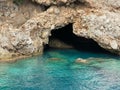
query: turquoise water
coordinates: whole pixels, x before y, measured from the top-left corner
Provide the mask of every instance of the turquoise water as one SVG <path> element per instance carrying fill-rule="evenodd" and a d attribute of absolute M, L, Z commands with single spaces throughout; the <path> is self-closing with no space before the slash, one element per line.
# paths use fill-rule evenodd
<path fill-rule="evenodd" d="M 45 52 L 44 55 L 30 58 L 29 59 L 21 60 L 18 61 L 13 63 L 1 63 L 0 66 L 0 90 L 120 90 L 120 57 L 107 54 L 84 52 L 82 52 L 70 49 L 67 49 L 63 50 L 50 50 Z M 75 63 L 75 59 L 80 57 L 81 58 L 87 59 L 89 63 Z"/>

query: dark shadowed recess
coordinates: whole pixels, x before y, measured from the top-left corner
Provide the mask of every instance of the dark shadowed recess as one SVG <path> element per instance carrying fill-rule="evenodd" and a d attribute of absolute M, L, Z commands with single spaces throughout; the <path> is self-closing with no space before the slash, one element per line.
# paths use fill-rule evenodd
<path fill-rule="evenodd" d="M 99 46 L 95 41 L 91 39 L 87 39 L 83 37 L 79 37 L 74 34 L 73 35 L 72 29 L 73 31 L 72 24 L 70 24 L 62 28 L 56 30 L 52 30 L 51 34 L 52 34 L 50 38 L 48 39 L 51 40 L 51 38 L 56 38 L 60 40 L 69 45 L 72 45 L 74 48 L 75 49 L 82 51 L 84 51 L 96 53 L 109 53 L 109 52 Z"/>
<path fill-rule="evenodd" d="M 33 0 L 13 0 L 13 3 L 17 5 L 18 6 L 26 5 L 27 7 L 29 4 L 33 4 L 36 8 L 37 6 L 39 10 L 40 8 L 40 12 L 42 9 L 42 11 L 46 11 L 49 7 L 50 6 L 41 5 L 37 3 L 32 1 Z"/>

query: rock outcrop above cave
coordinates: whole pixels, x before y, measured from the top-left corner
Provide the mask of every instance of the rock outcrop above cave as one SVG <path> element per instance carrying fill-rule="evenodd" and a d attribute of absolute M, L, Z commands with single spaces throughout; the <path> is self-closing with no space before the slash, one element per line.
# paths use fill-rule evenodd
<path fill-rule="evenodd" d="M 100 11 L 95 13 L 91 12 L 90 13 L 86 15 L 86 13 L 80 17 L 79 16 L 79 20 L 77 17 L 77 19 L 73 25 L 73 31 L 76 35 L 84 37 L 93 39 L 95 41 L 102 47 L 106 49 L 115 53 L 118 53 L 119 55 L 120 49 L 120 32 L 119 34 L 120 30 L 120 23 L 119 25 L 120 20 L 120 18 L 119 20 L 120 14 L 118 13 L 106 11 L 101 11 L 103 10 Z M 101 15 L 98 14 L 100 14 L 101 12 Z M 104 12 L 104 15 L 103 13 Z"/>
<path fill-rule="evenodd" d="M 18 6 L 12 3 L 14 1 L 10 0 L 2 0 L 4 1 L 0 1 L 0 16 L 1 14 L 0 21 L 0 60 L 3 61 L 7 61 L 11 60 L 25 57 L 42 53 L 45 44 L 48 44 L 49 40 L 49 36 L 51 35 L 51 30 L 53 30 L 58 29 L 67 25 L 70 23 L 74 24 L 73 25 L 73 33 L 78 36 L 88 38 L 90 38 L 97 42 L 100 46 L 107 50 L 120 55 L 120 5 L 120 1 L 118 0 L 66 0 L 30 0 L 32 1 L 26 0 L 26 2 L 22 5 Z M 4 6 L 7 8 L 7 12 L 6 9 L 2 7 L 4 7 Z M 29 12 L 34 11 L 31 13 Z"/>
<path fill-rule="evenodd" d="M 53 5 L 60 5 L 64 4 L 68 5 L 73 2 L 77 0 L 31 0 L 36 2 L 38 3 L 41 4 L 48 6 Z"/>

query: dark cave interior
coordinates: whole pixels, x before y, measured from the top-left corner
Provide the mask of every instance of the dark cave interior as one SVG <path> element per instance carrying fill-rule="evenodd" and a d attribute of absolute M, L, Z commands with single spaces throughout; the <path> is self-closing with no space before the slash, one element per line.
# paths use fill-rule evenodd
<path fill-rule="evenodd" d="M 98 53 L 105 52 L 109 52 L 99 46 L 95 41 L 91 39 L 87 39 L 83 37 L 79 37 L 74 34 L 73 35 L 72 29 L 73 31 L 72 26 L 72 24 L 70 24 L 62 28 L 56 30 L 52 30 L 51 35 L 49 38 L 49 40 L 56 38 L 65 43 L 69 45 L 72 45 L 73 48 L 81 51 L 93 52 Z M 47 48 L 50 48 L 48 44 Z"/>

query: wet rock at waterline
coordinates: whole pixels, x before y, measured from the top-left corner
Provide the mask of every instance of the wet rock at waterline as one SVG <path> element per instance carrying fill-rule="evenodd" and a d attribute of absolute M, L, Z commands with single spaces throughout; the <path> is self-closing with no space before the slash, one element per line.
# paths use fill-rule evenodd
<path fill-rule="evenodd" d="M 120 12 L 119 5 L 120 7 L 119 1 L 113 2 L 113 0 L 99 0 L 95 1 L 89 0 L 60 0 L 56 1 L 52 0 L 30 0 L 32 1 L 27 0 L 20 5 L 16 5 L 12 0 L 2 0 L 0 4 L 0 50 L 2 50 L 1 54 L 0 55 L 0 59 L 1 61 L 8 60 L 12 60 L 15 58 L 25 56 L 30 56 L 43 53 L 43 51 L 44 45 L 49 44 L 49 36 L 51 36 L 51 30 L 56 30 L 60 28 L 64 27 L 69 24 L 73 24 L 73 33 L 78 36 L 92 39 L 98 43 L 101 47 L 113 53 L 120 54 Z M 2 7 L 6 7 L 6 9 L 4 8 Z M 32 13 L 30 12 L 33 11 Z M 7 55 L 8 57 L 5 56 Z M 2 58 L 5 57 L 7 58 Z"/>

